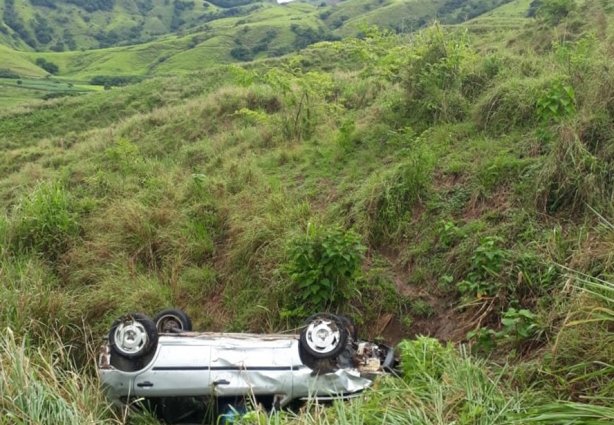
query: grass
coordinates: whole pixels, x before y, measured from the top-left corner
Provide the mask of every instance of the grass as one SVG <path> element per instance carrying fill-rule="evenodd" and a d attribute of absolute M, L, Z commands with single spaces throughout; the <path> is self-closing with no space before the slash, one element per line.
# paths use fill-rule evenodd
<path fill-rule="evenodd" d="M 0 363 L 2 370 L 0 377 L 0 402 L 3 412 L 0 424 L 52 423 L 110 424 L 121 424 L 120 418 L 115 415 L 107 404 L 94 377 L 87 370 L 78 368 L 74 364 L 72 358 L 73 354 L 70 346 L 63 345 L 55 340 L 34 348 L 26 339 L 22 340 L 15 336 L 13 330 L 5 328 L 0 336 Z"/>

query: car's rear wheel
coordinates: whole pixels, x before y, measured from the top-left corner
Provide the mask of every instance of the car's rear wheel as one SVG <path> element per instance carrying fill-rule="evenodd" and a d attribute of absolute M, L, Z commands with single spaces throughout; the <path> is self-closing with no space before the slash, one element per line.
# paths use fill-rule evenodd
<path fill-rule="evenodd" d="M 311 356 L 317 359 L 325 359 L 334 358 L 340 354 L 345 348 L 350 332 L 346 323 L 339 317 L 334 315 L 322 313 L 323 314 L 317 314 L 309 318 L 300 335 L 300 342 L 302 349 Z"/>
<path fill-rule="evenodd" d="M 188 315 L 183 311 L 179 309 L 165 309 L 157 314 L 154 318 L 156 328 L 159 333 L 165 333 L 189 331 L 192 331 L 192 324 Z"/>
<path fill-rule="evenodd" d="M 146 315 L 139 313 L 131 313 L 115 321 L 111 328 L 108 338 L 110 347 L 112 352 L 122 357 L 129 359 L 134 359 L 142 357 L 149 353 L 157 346 L 158 338 L 158 334 L 155 323 Z"/>

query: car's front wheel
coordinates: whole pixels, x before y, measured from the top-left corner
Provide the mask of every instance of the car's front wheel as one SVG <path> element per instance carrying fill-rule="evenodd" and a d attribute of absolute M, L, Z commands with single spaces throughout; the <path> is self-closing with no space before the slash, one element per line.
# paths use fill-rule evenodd
<path fill-rule="evenodd" d="M 300 335 L 300 340 L 301 348 L 311 356 L 317 359 L 329 359 L 337 357 L 345 348 L 349 335 L 349 329 L 341 318 L 330 314 L 319 314 L 311 317 L 303 329 Z"/>
<path fill-rule="evenodd" d="M 112 326 L 108 336 L 111 352 L 128 359 L 134 359 L 143 357 L 153 350 L 157 346 L 158 338 L 158 334 L 155 323 L 146 315 L 139 313 L 131 313 L 115 321 Z"/>

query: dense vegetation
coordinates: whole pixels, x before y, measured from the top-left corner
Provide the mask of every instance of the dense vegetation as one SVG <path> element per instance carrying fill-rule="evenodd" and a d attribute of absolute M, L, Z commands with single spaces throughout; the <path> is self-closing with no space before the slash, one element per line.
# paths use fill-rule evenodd
<path fill-rule="evenodd" d="M 614 260 L 614 86 L 612 5 L 606 1 L 541 0 L 532 19 L 519 27 L 490 22 L 447 27 L 435 24 L 411 36 L 363 27 L 361 37 L 319 43 L 290 56 L 238 65 L 222 65 L 197 73 L 155 78 L 125 87 L 6 110 L 0 114 L 0 197 L 5 207 L 0 216 L 0 395 L 1 423 L 156 423 L 154 418 L 114 412 L 106 405 L 93 373 L 94 350 L 116 316 L 129 310 L 151 313 L 171 305 L 186 309 L 199 329 L 273 331 L 295 326 L 304 316 L 321 309 L 346 313 L 357 322 L 364 337 L 401 341 L 402 376 L 383 379 L 360 399 L 327 407 L 309 405 L 301 413 L 281 413 L 268 418 L 256 407 L 241 420 L 250 424 L 450 424 L 605 424 L 614 421 Z"/>

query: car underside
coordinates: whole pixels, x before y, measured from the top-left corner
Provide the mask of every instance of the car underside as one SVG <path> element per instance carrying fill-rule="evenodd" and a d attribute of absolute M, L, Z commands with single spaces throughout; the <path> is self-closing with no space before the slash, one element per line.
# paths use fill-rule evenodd
<path fill-rule="evenodd" d="M 354 397 L 370 386 L 376 377 L 391 371 L 395 365 L 394 350 L 387 346 L 358 339 L 354 325 L 343 316 L 321 313 L 308 318 L 299 334 L 257 334 L 192 332 L 190 319 L 180 310 L 170 309 L 162 312 L 152 320 L 143 314 L 135 313 L 124 316 L 113 324 L 107 341 L 101 348 L 98 363 L 98 373 L 105 392 L 116 405 L 131 406 L 138 400 L 168 422 L 190 421 L 195 416 L 234 414 L 249 404 L 260 404 L 266 409 L 277 409 L 308 400 L 321 401 Z"/>

